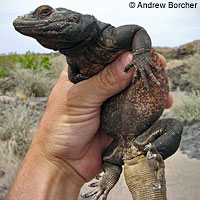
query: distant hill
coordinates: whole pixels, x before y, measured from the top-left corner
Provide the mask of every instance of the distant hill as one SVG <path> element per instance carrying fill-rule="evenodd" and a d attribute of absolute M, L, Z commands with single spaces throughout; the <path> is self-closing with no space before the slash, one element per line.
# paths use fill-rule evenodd
<path fill-rule="evenodd" d="M 181 45 L 177 47 L 154 47 L 154 50 L 155 48 L 157 52 L 163 55 L 167 58 L 174 59 L 181 59 L 186 56 L 191 55 L 192 55 L 199 50 L 200 50 L 200 40 L 194 40 L 194 41 Z"/>

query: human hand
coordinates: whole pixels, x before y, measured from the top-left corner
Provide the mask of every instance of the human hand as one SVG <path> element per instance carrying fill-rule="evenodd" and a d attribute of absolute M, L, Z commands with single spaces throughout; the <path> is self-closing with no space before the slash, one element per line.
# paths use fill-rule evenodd
<path fill-rule="evenodd" d="M 126 73 L 124 71 L 125 66 L 132 60 L 132 53 L 126 53 L 108 66 L 98 74 L 87 80 L 74 84 L 70 82 L 67 77 L 67 69 L 64 69 L 58 81 L 50 95 L 46 111 L 40 125 L 37 135 L 40 141 L 39 142 L 43 148 L 42 151 L 48 159 L 58 163 L 61 161 L 73 168 L 81 177 L 84 181 L 88 181 L 102 171 L 102 153 L 108 146 L 113 139 L 108 136 L 99 128 L 100 116 L 100 109 L 103 102 L 108 98 L 121 91 L 130 84 L 132 77 L 133 69 Z M 166 107 L 170 107 L 172 103 L 172 98 L 170 95 Z M 162 56 L 159 56 L 163 62 L 164 66 L 166 66 L 166 62 Z"/>
<path fill-rule="evenodd" d="M 29 199 L 63 199 L 72 200 L 77 199 L 81 186 L 87 181 L 91 179 L 96 175 L 102 171 L 102 153 L 113 140 L 108 136 L 99 128 L 100 120 L 100 111 L 102 103 L 108 98 L 121 91 L 131 83 L 134 68 L 130 69 L 128 73 L 124 73 L 124 69 L 132 59 L 132 53 L 128 52 L 121 56 L 115 61 L 99 73 L 87 80 L 80 82 L 75 85 L 68 80 L 67 68 L 64 69 L 50 95 L 49 98 L 46 111 L 42 119 L 38 130 L 35 136 L 9 193 L 7 199 L 18 199 L 22 200 Z M 172 106 L 172 97 L 170 94 L 166 105 L 166 109 Z M 166 67 L 166 61 L 161 55 L 160 58 Z"/>

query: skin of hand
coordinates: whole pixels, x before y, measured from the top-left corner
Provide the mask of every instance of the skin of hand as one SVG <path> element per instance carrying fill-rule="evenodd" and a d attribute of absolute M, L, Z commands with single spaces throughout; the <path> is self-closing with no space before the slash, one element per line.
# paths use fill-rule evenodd
<path fill-rule="evenodd" d="M 80 189 L 83 184 L 91 179 L 102 171 L 102 153 L 113 140 L 108 136 L 99 128 L 100 122 L 100 112 L 102 103 L 108 98 L 118 93 L 128 86 L 132 80 L 133 68 L 127 73 L 123 71 L 125 67 L 132 59 L 132 53 L 128 52 L 119 57 L 119 58 L 99 73 L 87 80 L 74 84 L 68 80 L 67 68 L 64 69 L 50 95 L 47 105 L 46 111 L 41 121 L 37 132 L 35 135 L 29 150 L 14 182 L 7 199 L 65 199 L 66 195 L 68 200 L 77 199 L 78 194 Z M 166 109 L 172 106 L 172 96 L 169 94 L 168 102 L 166 102 Z M 166 61 L 161 55 L 160 58 L 166 67 Z M 40 185 L 40 189 L 37 188 L 39 180 Z M 28 177 L 33 177 L 28 181 Z M 63 196 L 58 196 L 62 194 Z"/>

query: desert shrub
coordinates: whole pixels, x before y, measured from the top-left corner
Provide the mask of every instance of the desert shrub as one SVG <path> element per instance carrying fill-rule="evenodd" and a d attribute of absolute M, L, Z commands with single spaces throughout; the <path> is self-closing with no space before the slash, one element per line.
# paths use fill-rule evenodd
<path fill-rule="evenodd" d="M 16 63 L 19 56 L 20 55 L 18 55 L 14 53 L 9 53 L 11 54 L 0 54 L 0 65 L 1 69 L 5 69 L 9 71 L 10 70 L 14 68 L 15 63 Z"/>
<path fill-rule="evenodd" d="M 189 59 L 188 60 L 186 63 L 187 66 L 189 66 L 189 68 L 186 68 L 185 71 L 186 73 L 182 75 L 183 79 L 190 83 L 194 88 L 196 90 L 200 90 L 200 54 L 197 53 Z"/>
<path fill-rule="evenodd" d="M 56 56 L 51 59 L 52 64 L 51 68 L 50 72 L 51 70 L 51 76 L 52 74 L 53 78 L 57 79 L 60 75 L 63 70 L 67 65 L 66 58 L 65 56 L 60 54 L 61 55 Z"/>
<path fill-rule="evenodd" d="M 7 70 L 3 69 L 0 68 L 0 78 L 3 78 L 9 76 L 9 72 Z"/>
<path fill-rule="evenodd" d="M 156 49 L 156 52 L 162 55 L 164 54 L 164 51 L 160 49 L 158 49 L 160 50 Z"/>
<path fill-rule="evenodd" d="M 190 50 L 194 50 L 195 48 L 196 47 L 192 44 L 187 44 L 186 47 L 186 49 Z"/>
<path fill-rule="evenodd" d="M 49 96 L 48 95 L 56 81 L 55 79 L 52 79 L 52 77 L 48 70 L 41 70 L 43 71 L 37 70 L 27 69 L 23 69 L 18 65 L 16 65 L 15 70 L 12 71 L 12 75 L 15 77 L 16 89 L 17 93 L 21 93 L 28 97 L 33 95 L 37 97 Z"/>
<path fill-rule="evenodd" d="M 10 75 L 13 77 L 13 83 L 15 86 L 10 91 L 10 95 L 14 95 L 17 93 L 18 96 L 23 95 L 21 96 L 29 97 L 33 95 L 39 97 L 48 96 L 52 88 L 56 82 L 61 72 L 66 65 L 66 60 L 65 56 L 59 55 L 60 56 L 50 55 L 45 55 L 33 54 L 28 52 L 24 55 L 18 55 L 14 54 L 4 55 L 0 55 L 0 70 L 0 78 Z M 7 71 L 7 68 L 1 67 L 1 63 L 7 65 L 10 60 L 14 65 L 11 71 L 9 67 Z"/>
<path fill-rule="evenodd" d="M 1 144 L 3 141 L 5 145 L 6 142 L 6 150 L 5 150 L 10 157 L 9 159 L 12 160 L 19 160 L 23 158 L 28 149 L 30 144 L 33 137 L 33 135 L 36 130 L 38 119 L 37 115 L 34 113 L 34 109 L 27 103 L 25 103 L 21 101 L 14 101 L 7 105 L 7 106 L 3 113 L 3 117 L 0 120 L 0 138 Z"/>
<path fill-rule="evenodd" d="M 45 69 L 46 70 L 50 70 L 50 66 L 53 64 L 50 62 L 50 58 L 52 57 L 45 55 L 37 55 L 33 53 L 28 52 L 24 55 L 20 56 L 17 60 L 20 64 L 22 68 L 35 70 L 40 70 L 40 71 Z"/>
<path fill-rule="evenodd" d="M 177 117 L 180 120 L 185 124 L 191 124 L 195 122 L 200 121 L 200 92 L 194 92 L 194 91 L 191 93 L 186 93 L 188 94 L 181 93 L 179 92 L 174 99 L 175 99 L 174 104 L 171 110 Z"/>

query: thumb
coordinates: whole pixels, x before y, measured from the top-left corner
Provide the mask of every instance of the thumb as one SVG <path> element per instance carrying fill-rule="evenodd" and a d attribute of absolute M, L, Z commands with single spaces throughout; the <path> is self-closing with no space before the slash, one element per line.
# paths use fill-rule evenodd
<path fill-rule="evenodd" d="M 87 80 L 86 80 L 79 83 L 79 87 L 83 88 L 80 90 L 85 94 L 84 101 L 85 99 L 88 103 L 95 104 L 101 104 L 108 98 L 118 93 L 127 87 L 131 82 L 133 74 L 133 68 L 130 69 L 128 73 L 124 71 L 125 67 L 132 61 L 133 56 L 131 52 L 126 52 L 117 59 L 112 63 L 107 66 L 100 72 L 96 75 Z"/>

